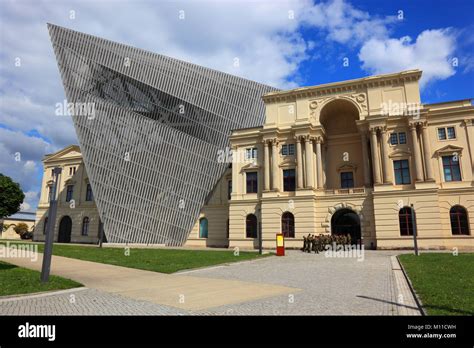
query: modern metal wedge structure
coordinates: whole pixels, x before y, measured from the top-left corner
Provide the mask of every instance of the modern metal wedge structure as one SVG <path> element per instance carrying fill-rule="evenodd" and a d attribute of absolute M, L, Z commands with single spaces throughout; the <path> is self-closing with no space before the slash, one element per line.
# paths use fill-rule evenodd
<path fill-rule="evenodd" d="M 231 130 L 262 125 L 264 121 L 264 105 L 260 96 L 276 89 L 271 87 L 214 70 L 53 25 L 47 24 L 68 101 L 75 108 L 72 117 L 99 212 L 109 242 L 164 244 L 172 246 L 183 245 L 207 197 L 229 164 L 218 162 L 218 151 L 226 149 Z"/>

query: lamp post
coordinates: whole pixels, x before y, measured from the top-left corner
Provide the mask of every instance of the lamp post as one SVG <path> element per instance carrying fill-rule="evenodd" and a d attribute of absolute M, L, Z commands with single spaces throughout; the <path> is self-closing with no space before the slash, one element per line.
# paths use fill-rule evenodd
<path fill-rule="evenodd" d="M 259 254 L 262 255 L 263 253 L 263 245 L 262 247 L 263 241 L 261 219 L 261 208 L 259 207 L 257 208 L 258 216 L 258 238 L 259 250 Z"/>
<path fill-rule="evenodd" d="M 43 283 L 48 282 L 50 273 L 52 252 L 54 235 L 54 228 L 56 217 L 57 209 L 57 205 L 56 192 L 58 184 L 58 178 L 62 171 L 62 169 L 58 167 L 53 169 L 53 183 L 52 190 L 49 204 L 48 221 L 46 233 L 45 244 L 43 255 L 42 269 L 41 274 L 41 282 Z"/>
<path fill-rule="evenodd" d="M 412 205 L 411 203 L 411 218 L 413 226 L 413 231 L 414 245 L 415 255 L 417 256 L 419 255 L 417 241 L 417 234 L 416 217 L 414 207 L 413 203 Z"/>

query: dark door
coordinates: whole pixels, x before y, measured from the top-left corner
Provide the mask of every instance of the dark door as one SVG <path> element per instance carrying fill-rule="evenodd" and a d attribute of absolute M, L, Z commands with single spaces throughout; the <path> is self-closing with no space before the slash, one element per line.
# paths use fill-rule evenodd
<path fill-rule="evenodd" d="M 70 217 L 69 216 L 65 216 L 61 219 L 59 227 L 58 240 L 59 243 L 70 243 L 71 239 L 71 235 L 72 221 Z"/>
<path fill-rule="evenodd" d="M 357 214 L 353 211 L 349 209 L 341 209 L 336 212 L 333 216 L 331 220 L 331 226 L 332 234 L 341 235 L 345 235 L 349 234 L 351 237 L 351 244 L 361 244 L 361 235 L 360 220 Z"/>

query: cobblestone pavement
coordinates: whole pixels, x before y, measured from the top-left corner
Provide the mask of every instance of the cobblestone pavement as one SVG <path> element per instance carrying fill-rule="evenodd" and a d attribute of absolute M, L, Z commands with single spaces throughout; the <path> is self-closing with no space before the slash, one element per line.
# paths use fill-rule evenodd
<path fill-rule="evenodd" d="M 81 288 L 53 293 L 20 297 L 8 299 L 0 299 L 0 315 L 180 315 L 187 314 L 187 312 L 176 308 L 133 299 L 119 295 L 105 292 L 94 289 Z"/>
<path fill-rule="evenodd" d="M 395 280 L 390 257 L 398 252 L 382 251 L 365 251 L 364 259 L 358 262 L 356 258 L 329 258 L 321 254 L 308 254 L 297 251 L 287 251 L 287 257 L 273 257 L 180 273 L 195 277 L 229 279 L 280 285 L 302 289 L 293 293 L 243 303 L 228 305 L 197 311 L 189 311 L 168 306 L 130 298 L 94 289 L 73 289 L 52 294 L 46 294 L 8 299 L 0 299 L 0 315 L 224 315 L 396 315 L 406 313 L 407 307 L 397 303 L 400 299 Z"/>
<path fill-rule="evenodd" d="M 358 262 L 356 258 L 329 258 L 321 254 L 309 254 L 298 251 L 287 251 L 287 256 L 267 258 L 251 262 L 236 264 L 189 272 L 194 276 L 244 280 L 282 285 L 304 289 L 294 294 L 285 295 L 234 305 L 228 305 L 212 309 L 205 312 L 207 314 L 234 315 L 248 315 L 252 314 L 265 315 L 393 315 L 404 314 L 407 307 L 398 303 L 400 299 L 392 270 L 391 256 L 400 253 L 391 251 L 370 251 L 365 251 L 364 260 Z"/>

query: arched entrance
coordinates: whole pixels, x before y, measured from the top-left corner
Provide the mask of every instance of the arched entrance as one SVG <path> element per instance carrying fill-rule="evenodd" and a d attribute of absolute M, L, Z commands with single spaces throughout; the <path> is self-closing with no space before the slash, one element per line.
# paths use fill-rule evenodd
<path fill-rule="evenodd" d="M 331 219 L 331 233 L 335 235 L 345 235 L 349 234 L 351 236 L 351 240 L 352 244 L 361 244 L 361 233 L 360 220 L 358 215 L 354 211 L 350 209 L 345 208 L 339 210 L 335 212 Z"/>
<path fill-rule="evenodd" d="M 68 216 L 64 216 L 61 220 L 59 225 L 58 242 L 61 243 L 70 243 L 71 239 L 72 219 Z"/>

